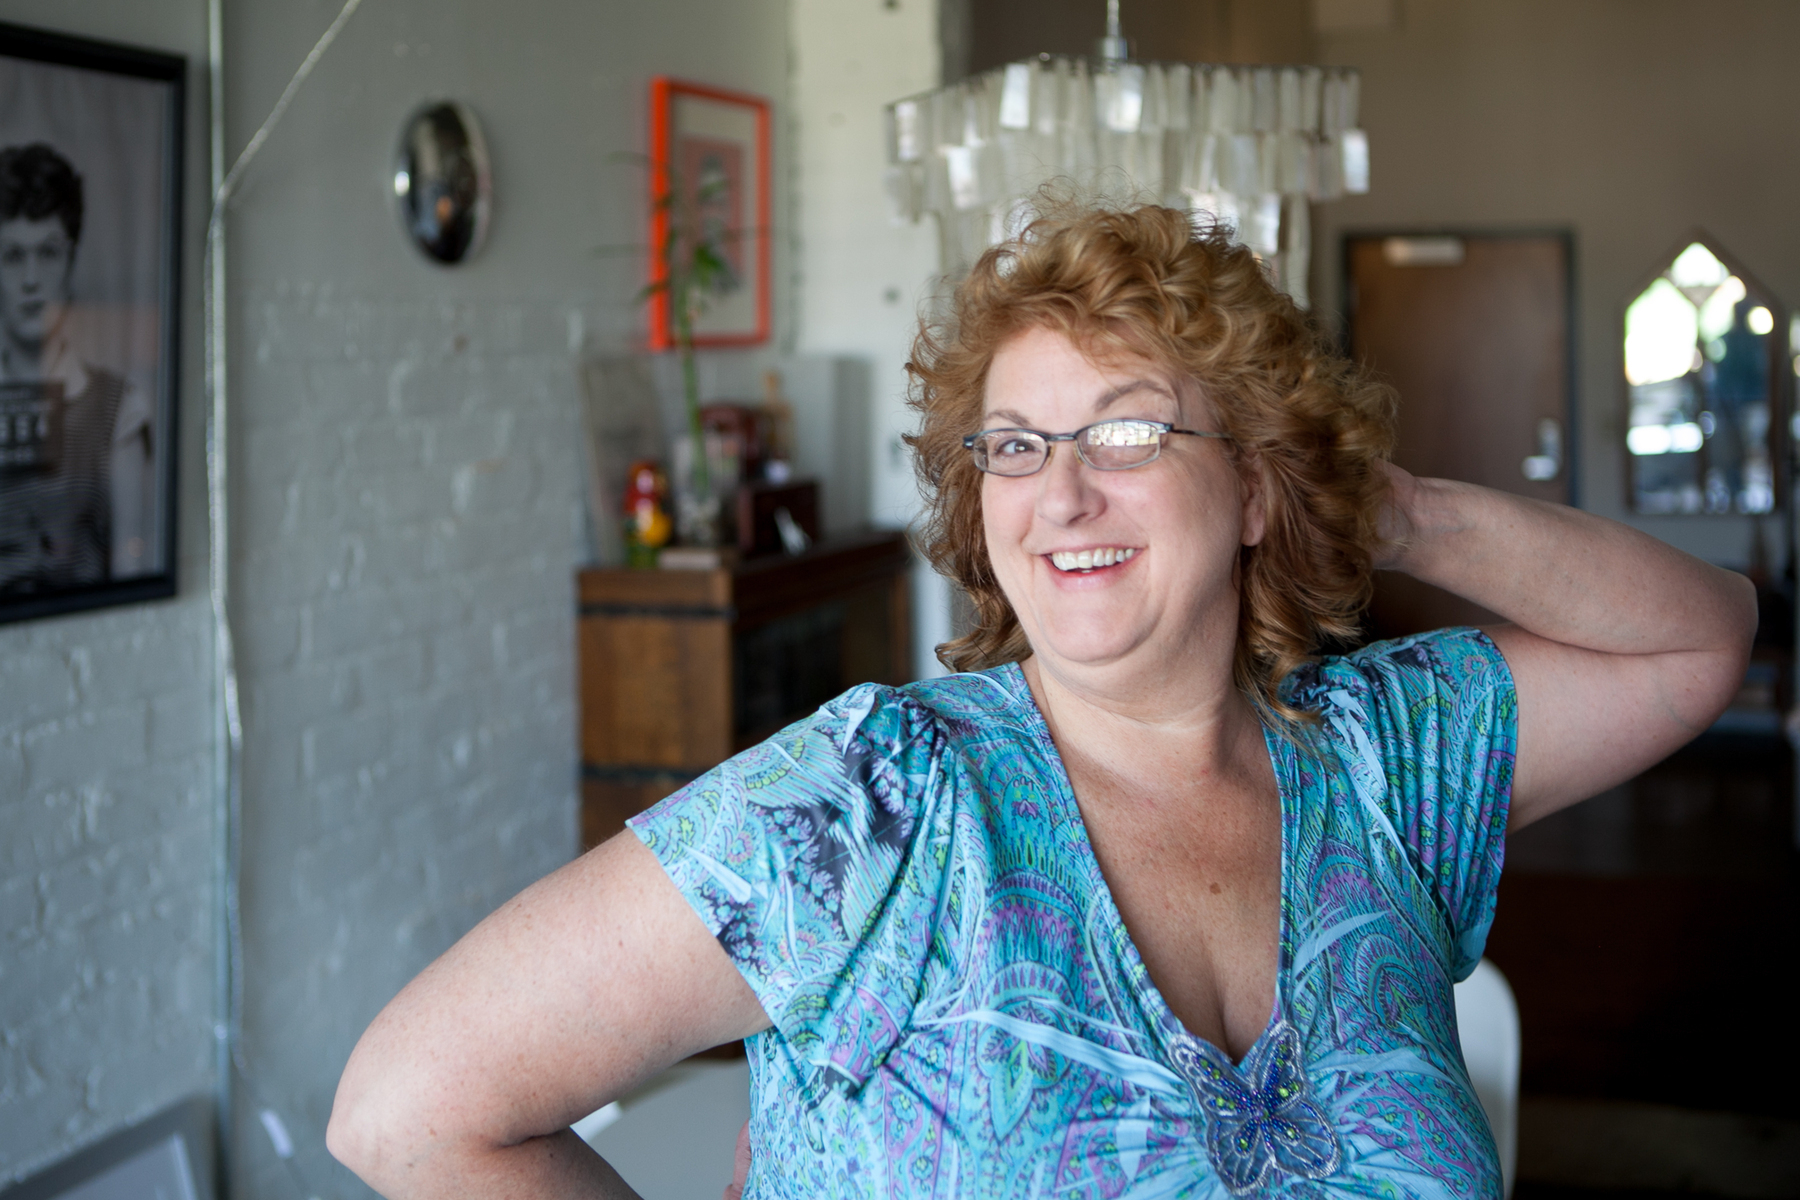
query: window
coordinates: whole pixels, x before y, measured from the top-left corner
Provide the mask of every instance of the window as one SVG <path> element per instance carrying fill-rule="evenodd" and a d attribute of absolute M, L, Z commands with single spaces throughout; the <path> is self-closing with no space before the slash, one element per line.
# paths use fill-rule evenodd
<path fill-rule="evenodd" d="M 1785 326 L 1769 293 L 1702 239 L 1694 239 L 1632 300 L 1625 317 L 1624 362 L 1629 407 L 1626 438 L 1632 506 L 1640 514 L 1757 514 L 1771 512 L 1778 503 L 1777 445 L 1784 432 L 1778 413 L 1777 371 L 1786 366 Z"/>

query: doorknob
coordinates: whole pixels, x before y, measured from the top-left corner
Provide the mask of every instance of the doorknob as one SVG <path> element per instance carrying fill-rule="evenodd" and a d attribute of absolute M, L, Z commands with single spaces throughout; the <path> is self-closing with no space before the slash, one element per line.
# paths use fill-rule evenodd
<path fill-rule="evenodd" d="M 1522 473 L 1526 479 L 1535 482 L 1546 482 L 1556 479 L 1561 469 L 1563 456 L 1562 433 L 1560 423 L 1553 418 L 1545 417 L 1537 422 L 1538 453 L 1526 457 L 1521 464 Z"/>

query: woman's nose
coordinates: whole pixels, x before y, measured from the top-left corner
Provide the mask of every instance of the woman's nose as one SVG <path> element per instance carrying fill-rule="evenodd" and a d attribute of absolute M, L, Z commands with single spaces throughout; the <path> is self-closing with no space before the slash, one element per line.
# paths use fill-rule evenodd
<path fill-rule="evenodd" d="M 1066 525 L 1097 515 L 1104 505 L 1102 493 L 1095 487 L 1094 472 L 1081 461 L 1072 443 L 1059 443 L 1038 476 L 1040 481 L 1037 504 L 1039 515 L 1055 524 Z"/>

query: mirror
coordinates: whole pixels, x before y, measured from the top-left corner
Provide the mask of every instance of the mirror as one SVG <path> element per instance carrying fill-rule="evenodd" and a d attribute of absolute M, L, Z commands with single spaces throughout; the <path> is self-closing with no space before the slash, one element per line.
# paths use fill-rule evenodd
<path fill-rule="evenodd" d="M 1781 435 L 1777 386 L 1781 339 L 1775 335 L 1778 306 L 1745 272 L 1732 268 L 1705 240 L 1695 239 L 1631 302 L 1625 318 L 1624 359 L 1629 409 L 1626 437 L 1633 511 L 1645 515 L 1766 514 L 1778 506 L 1776 441 Z"/>
<path fill-rule="evenodd" d="M 406 121 L 396 157 L 393 184 L 402 224 L 411 240 L 433 261 L 448 265 L 464 261 L 478 250 L 488 230 L 491 180 L 486 145 L 472 111 L 458 102 L 440 101 L 423 104 Z"/>

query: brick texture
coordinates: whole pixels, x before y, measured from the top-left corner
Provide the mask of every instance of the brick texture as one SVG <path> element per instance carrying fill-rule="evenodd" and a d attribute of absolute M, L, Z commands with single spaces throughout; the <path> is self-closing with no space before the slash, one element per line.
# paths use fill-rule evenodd
<path fill-rule="evenodd" d="M 275 1178 L 295 1175 L 311 1191 L 349 1182 L 323 1153 L 322 1134 L 339 1071 L 366 1022 L 409 978 L 496 905 L 575 854 L 572 566 L 580 559 L 578 409 L 563 310 L 526 301 L 459 306 L 286 286 L 243 296 L 240 491 L 235 572 L 246 737 L 243 908 L 246 971 L 245 1056 L 251 1069 L 240 1110 L 240 1178 L 253 1193 L 293 1186 Z M 280 1113 L 301 1150 L 290 1164 L 274 1161 L 253 1111 L 267 1105 Z"/>
<path fill-rule="evenodd" d="M 0 628 L 0 1182 L 24 1175 L 184 1094 L 211 1086 L 212 902 L 210 691 L 201 654 L 209 635 L 205 598 L 191 593 L 170 601 Z"/>

